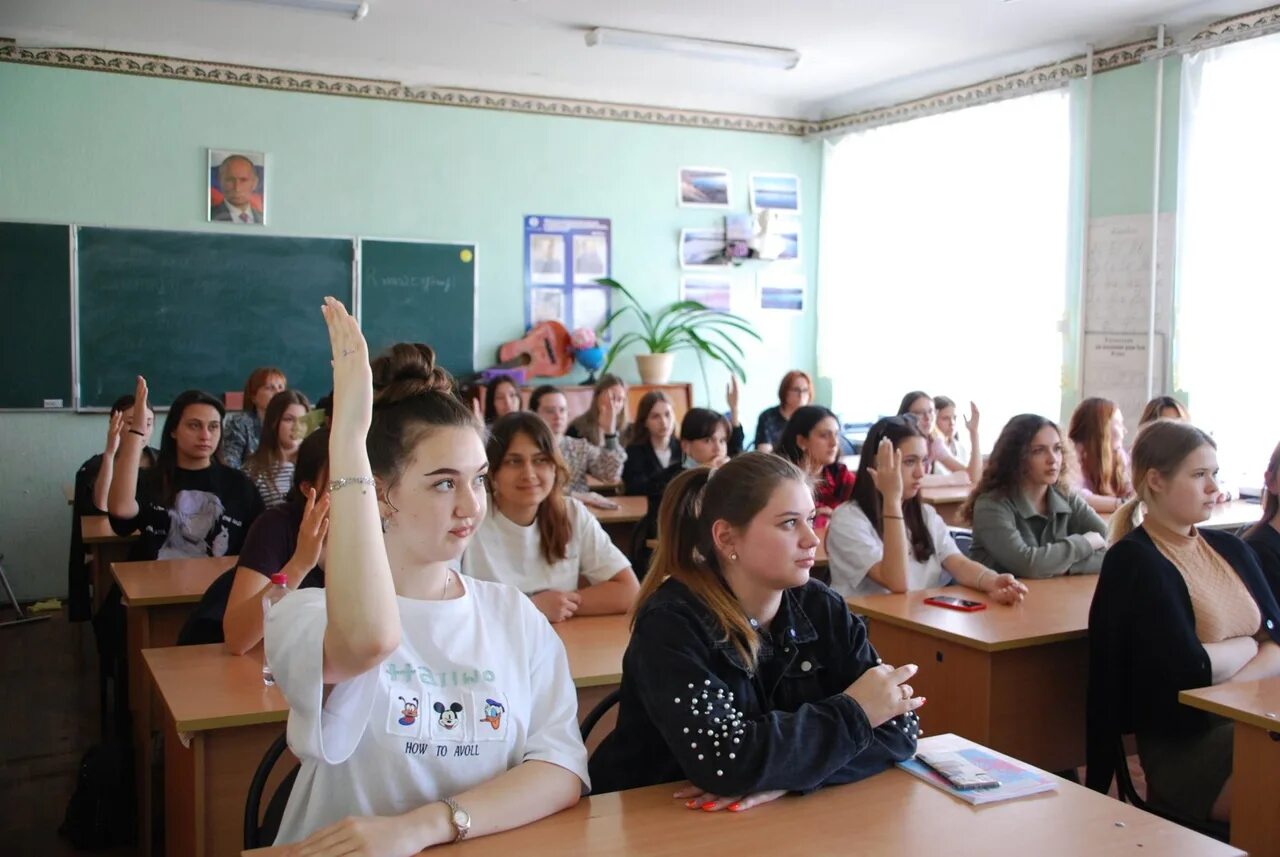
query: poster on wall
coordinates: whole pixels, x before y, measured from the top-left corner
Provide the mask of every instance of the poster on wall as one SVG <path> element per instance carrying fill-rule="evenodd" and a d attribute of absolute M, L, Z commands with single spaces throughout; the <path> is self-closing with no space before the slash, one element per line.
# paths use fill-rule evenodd
<path fill-rule="evenodd" d="M 681 207 L 725 208 L 730 206 L 730 193 L 731 179 L 729 171 L 720 168 L 706 167 L 681 167 L 678 176 L 678 187 L 679 203 Z"/>
<path fill-rule="evenodd" d="M 761 310 L 803 312 L 806 281 L 805 275 L 800 270 L 780 269 L 772 269 L 758 273 L 757 279 L 760 305 Z"/>
<path fill-rule="evenodd" d="M 595 284 L 598 279 L 611 277 L 611 220 L 602 218 L 567 216 L 527 215 L 524 219 L 524 280 L 526 295 L 526 326 L 549 320 L 558 321 L 571 330 L 583 327 L 596 328 L 608 317 L 611 305 L 610 289 Z"/>
<path fill-rule="evenodd" d="M 266 221 L 266 155 L 257 151 L 212 149 L 208 150 L 208 221 L 242 225 L 263 225 Z"/>

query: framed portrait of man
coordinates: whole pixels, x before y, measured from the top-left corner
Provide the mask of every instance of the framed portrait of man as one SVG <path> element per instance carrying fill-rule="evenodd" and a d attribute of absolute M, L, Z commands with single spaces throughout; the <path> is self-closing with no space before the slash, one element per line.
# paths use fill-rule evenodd
<path fill-rule="evenodd" d="M 266 154 L 259 152 L 210 148 L 208 152 L 208 185 L 209 189 L 208 220 L 212 222 L 224 222 L 242 225 L 263 225 L 266 221 Z"/>

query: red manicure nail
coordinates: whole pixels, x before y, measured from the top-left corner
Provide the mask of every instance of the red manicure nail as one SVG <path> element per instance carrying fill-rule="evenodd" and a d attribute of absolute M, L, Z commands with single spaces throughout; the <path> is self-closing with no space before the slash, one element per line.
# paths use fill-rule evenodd
<path fill-rule="evenodd" d="M 924 706 L 927 700 L 925 697 L 920 697 L 920 707 Z"/>
<path fill-rule="evenodd" d="M 733 812 L 739 812 L 742 808 L 741 803 L 733 803 L 728 806 L 728 809 Z"/>
<path fill-rule="evenodd" d="M 703 803 L 701 808 L 705 811 L 711 811 L 715 807 L 716 803 L 715 801 L 710 801 Z"/>
<path fill-rule="evenodd" d="M 686 802 L 686 807 L 692 809 L 696 807 L 697 803 L 697 799 L 691 799 Z"/>

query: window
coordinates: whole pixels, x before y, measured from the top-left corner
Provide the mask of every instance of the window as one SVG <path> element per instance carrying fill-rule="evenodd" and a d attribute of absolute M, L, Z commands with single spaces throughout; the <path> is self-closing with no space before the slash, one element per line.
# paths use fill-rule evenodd
<path fill-rule="evenodd" d="M 1179 199 L 1179 237 L 1176 260 L 1175 382 L 1187 395 L 1193 421 L 1214 434 L 1219 446 L 1219 464 L 1231 485 L 1260 486 L 1262 473 L 1280 436 L 1270 370 L 1278 357 L 1276 327 L 1280 315 L 1280 173 L 1275 170 L 1275 153 L 1280 147 L 1280 101 L 1275 98 L 1275 82 L 1280 79 L 1280 37 L 1271 36 L 1199 53 L 1184 59 L 1182 70 Z"/>
<path fill-rule="evenodd" d="M 901 396 L 913 388 L 954 398 L 964 413 L 971 399 L 982 409 L 982 445 L 989 449 L 1006 421 L 1017 413 L 1034 412 L 1058 419 L 1063 368 L 1062 326 L 1068 271 L 1071 146 L 1069 94 L 1052 91 L 869 130 L 828 145 L 824 168 L 819 304 L 819 373 L 832 379 L 835 409 L 846 422 L 895 413 Z"/>

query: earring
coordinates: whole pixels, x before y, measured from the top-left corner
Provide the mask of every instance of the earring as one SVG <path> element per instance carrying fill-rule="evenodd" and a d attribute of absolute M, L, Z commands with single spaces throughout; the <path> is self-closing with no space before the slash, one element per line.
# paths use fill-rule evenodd
<path fill-rule="evenodd" d="M 735 552 L 730 554 L 730 561 L 735 562 L 739 560 L 738 554 Z"/>
<path fill-rule="evenodd" d="M 381 529 L 384 534 L 388 531 L 389 526 L 390 516 L 380 517 Z"/>

